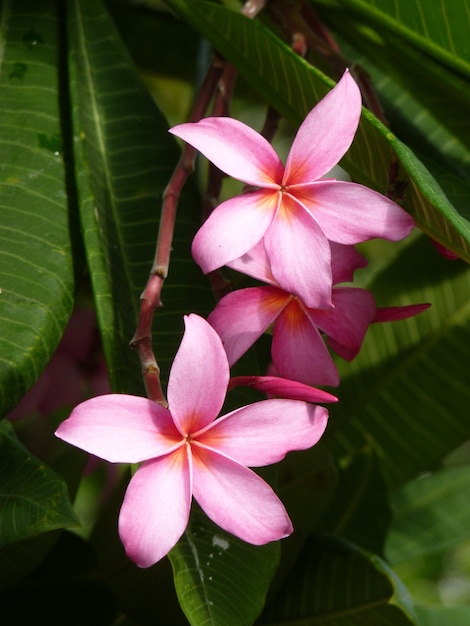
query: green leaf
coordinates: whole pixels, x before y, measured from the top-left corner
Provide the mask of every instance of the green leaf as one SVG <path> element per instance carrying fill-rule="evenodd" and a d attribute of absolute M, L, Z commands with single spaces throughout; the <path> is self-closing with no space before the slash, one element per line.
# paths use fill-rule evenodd
<path fill-rule="evenodd" d="M 392 36 L 378 24 L 376 30 L 365 25 L 363 20 L 355 19 L 348 8 L 340 10 L 336 7 L 328 10 L 322 6 L 321 16 L 334 30 L 335 38 L 348 60 L 366 71 L 383 108 L 391 130 L 415 152 L 442 187 L 447 197 L 463 218 L 469 221 L 470 213 L 466 199 L 470 191 L 470 124 L 467 112 L 470 95 L 470 83 L 448 71 L 427 55 L 396 36 Z"/>
<path fill-rule="evenodd" d="M 376 554 L 382 554 L 391 514 L 388 498 L 388 491 L 381 470 L 379 460 L 373 448 L 369 445 L 353 455 L 342 460 L 340 464 L 337 489 L 327 510 L 320 520 L 318 530 L 322 532 L 343 537 L 359 546 Z"/>
<path fill-rule="evenodd" d="M 431 302 L 431 308 L 417 316 L 404 321 L 373 324 L 369 329 L 360 354 L 352 363 L 338 362 L 341 377 L 340 402 L 330 407 L 330 424 L 336 428 L 336 440 L 340 454 L 351 454 L 372 438 L 379 446 L 384 474 L 389 485 L 397 486 L 440 463 L 443 458 L 470 436 L 470 388 L 466 382 L 465 375 L 470 356 L 470 271 L 466 263 L 447 261 L 440 256 L 428 240 L 420 236 L 415 242 L 403 248 L 396 258 L 367 285 L 375 296 L 378 306 L 390 306 L 424 302 Z"/>
<path fill-rule="evenodd" d="M 130 393 L 144 394 L 138 357 L 128 346 L 137 326 L 140 296 L 146 284 L 153 260 L 162 195 L 179 155 L 177 145 L 167 131 L 168 127 L 142 82 L 109 17 L 99 2 L 91 0 L 71 2 L 70 31 L 72 90 L 76 152 L 76 175 L 78 183 L 82 226 L 98 316 L 113 390 Z M 197 308 L 201 315 L 209 311 L 214 301 L 209 285 L 190 256 L 190 242 L 198 227 L 198 195 L 191 189 L 181 198 L 169 275 L 163 293 L 164 309 L 156 312 L 156 356 L 165 379 L 181 337 L 183 326 L 182 315 Z"/>
<path fill-rule="evenodd" d="M 402 584 L 389 567 L 379 557 L 362 551 L 353 545 L 339 539 L 325 536 L 311 539 L 305 547 L 301 558 L 295 569 L 293 569 L 285 586 L 268 606 L 259 623 L 266 626 L 375 626 L 379 624 L 393 626 L 410 626 L 415 624 L 409 598 Z"/>
<path fill-rule="evenodd" d="M 463 73 L 470 77 L 470 50 L 468 46 L 468 17 L 470 13 L 470 6 L 467 0 L 460 2 L 448 2 L 437 5 L 416 0 L 398 4 L 393 0 L 340 0 L 340 3 L 366 23 L 381 27 L 395 33 L 418 48 L 455 70 Z M 317 2 L 321 5 L 324 0 Z"/>
<path fill-rule="evenodd" d="M 289 120 L 298 125 L 316 102 L 325 95 L 332 82 L 321 73 L 299 57 L 271 31 L 266 28 L 257 20 L 250 20 L 238 13 L 206 1 L 166 0 L 167 4 L 185 19 L 214 45 L 270 104 Z M 354 179 L 383 193 L 387 190 L 395 158 L 399 165 L 398 179 L 407 185 L 407 192 L 402 204 L 412 214 L 420 228 L 465 259 L 470 261 L 470 228 L 468 223 L 450 203 L 440 187 L 416 156 L 368 111 L 364 110 L 359 128 L 351 148 L 341 163 Z"/>
<path fill-rule="evenodd" d="M 466 606 L 447 607 L 441 606 L 423 607 L 425 606 L 415 606 L 415 610 L 419 621 L 418 622 L 420 626 L 442 626 L 445 624 L 452 626 L 467 626 L 470 622 L 470 607 Z"/>
<path fill-rule="evenodd" d="M 424 476 L 409 483 L 393 495 L 394 516 L 387 540 L 386 549 L 387 560 L 393 564 L 441 552 L 470 538 L 470 511 L 468 505 L 470 497 L 470 467 L 465 466 L 446 469 Z"/>
<path fill-rule="evenodd" d="M 75 526 L 79 523 L 71 507 L 65 482 L 53 471 L 29 453 L 18 440 L 9 421 L 5 421 L 0 424 L 0 547 L 55 529 Z"/>
<path fill-rule="evenodd" d="M 278 562 L 279 554 L 279 545 L 277 541 L 264 546 L 255 546 L 248 544 L 225 532 L 211 522 L 197 507 L 193 507 L 190 524 L 182 538 L 169 555 L 174 571 L 175 585 L 181 606 L 187 618 L 192 626 L 210 625 L 215 626 L 241 626 L 252 624 L 263 608 L 266 594 Z"/>
<path fill-rule="evenodd" d="M 0 34 L 2 53 L 0 57 L 0 110 L 1 114 L 0 159 L 1 214 L 0 231 L 0 416 L 6 414 L 38 378 L 60 340 L 73 307 L 75 286 L 75 271 L 73 253 L 79 231 L 73 211 L 69 213 L 64 155 L 67 146 L 63 141 L 60 109 L 62 88 L 60 72 L 63 51 L 60 45 L 60 21 L 56 1 L 45 2 L 4 0 L 0 10 Z"/>

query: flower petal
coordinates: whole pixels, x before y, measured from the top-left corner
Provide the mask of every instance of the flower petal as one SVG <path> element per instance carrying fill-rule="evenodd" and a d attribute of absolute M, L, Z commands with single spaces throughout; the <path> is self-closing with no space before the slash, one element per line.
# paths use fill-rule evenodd
<path fill-rule="evenodd" d="M 333 302 L 336 308 L 326 311 L 309 309 L 308 313 L 314 324 L 328 336 L 328 345 L 344 359 L 349 361 L 353 359 L 359 351 L 368 328 L 374 317 L 376 310 L 374 299 L 371 293 L 363 289 L 351 287 L 334 287 L 333 292 Z"/>
<path fill-rule="evenodd" d="M 303 206 L 287 194 L 283 194 L 283 199 L 274 219 L 265 234 L 264 241 L 266 251 L 271 267 L 272 274 L 281 288 L 290 293 L 299 296 L 307 306 L 318 308 L 331 308 L 331 292 L 332 282 L 330 246 L 322 230 L 315 220 Z"/>
<path fill-rule="evenodd" d="M 367 259 L 357 251 L 355 247 L 351 245 L 345 245 L 330 241 L 331 257 L 333 284 L 345 282 L 352 282 L 353 280 L 355 270 L 357 269 L 366 267 L 368 263 Z"/>
<path fill-rule="evenodd" d="M 181 444 L 181 438 L 167 409 L 145 398 L 121 394 L 107 394 L 90 399 L 80 404 L 72 411 L 71 416 L 60 425 L 55 434 L 61 439 L 88 452 L 111 462 L 136 463 L 165 454 Z"/>
<path fill-rule="evenodd" d="M 315 403 L 319 402 L 323 403 L 338 402 L 337 397 L 323 390 L 298 382 L 272 375 L 264 376 L 241 376 L 230 378 L 229 389 L 242 385 L 254 388 L 265 393 L 267 395 L 286 399 L 301 400 L 306 402 Z"/>
<path fill-rule="evenodd" d="M 339 382 L 339 376 L 333 361 L 316 326 L 312 322 L 301 305 L 293 301 L 276 320 L 274 327 L 272 346 L 272 357 L 276 371 L 283 377 L 298 381 L 308 385 L 327 385 L 336 386 Z"/>
<path fill-rule="evenodd" d="M 308 449 L 317 443 L 325 430 L 329 413 L 325 408 L 297 400 L 281 399 L 272 399 L 254 403 L 236 410 L 218 419 L 201 433 L 197 435 L 197 442 L 231 458 L 242 464 L 251 467 L 259 467 L 278 462 L 284 458 L 289 451 Z"/>
<path fill-rule="evenodd" d="M 424 304 L 419 304 L 391 307 L 378 307 L 374 317 L 373 322 L 386 322 L 402 320 L 419 314 L 430 307 L 431 303 L 422 303 Z"/>
<path fill-rule="evenodd" d="M 145 462 L 137 471 L 129 483 L 119 516 L 119 534 L 128 557 L 141 567 L 149 567 L 165 556 L 174 546 L 184 532 L 188 524 L 191 502 L 191 481 L 190 464 L 186 446 L 176 452 L 158 459 Z"/>
<path fill-rule="evenodd" d="M 359 88 L 347 70 L 337 84 L 309 113 L 300 127 L 295 138 L 288 156 L 284 175 L 283 184 L 288 186 L 312 182 L 328 173 L 339 161 L 350 147 L 357 129 L 361 113 L 361 96 Z"/>
<path fill-rule="evenodd" d="M 234 364 L 255 342 L 273 322 L 289 301 L 290 296 L 280 289 L 273 287 L 254 287 L 234 291 L 222 298 L 207 319 L 220 336 L 227 354 L 230 366 Z"/>
<path fill-rule="evenodd" d="M 200 447 L 193 446 L 194 480 L 193 495 L 208 517 L 222 528 L 243 540 L 254 545 L 261 545 L 286 537 L 292 533 L 292 524 L 282 503 L 269 485 L 251 470 L 220 454 Z"/>
<path fill-rule="evenodd" d="M 203 119 L 196 123 L 186 123 L 173 127 L 169 132 L 184 140 L 198 150 L 220 169 L 227 174 L 251 185 L 263 187 L 279 188 L 282 179 L 284 168 L 279 157 L 269 142 L 253 129 L 239 121 L 228 117 L 210 117 Z"/>
<path fill-rule="evenodd" d="M 272 274 L 269 262 L 266 253 L 263 240 L 260 240 L 255 246 L 242 256 L 226 264 L 228 267 L 264 282 L 275 285 L 277 284 Z"/>
<path fill-rule="evenodd" d="M 296 195 L 312 214 L 320 225 L 329 240 L 344 244 L 354 244 L 378 237 L 393 241 L 399 240 L 407 236 L 414 226 L 413 218 L 408 214 L 397 204 L 377 192 L 355 183 L 339 181 L 320 181 L 309 187 L 305 187 L 296 191 Z"/>
<path fill-rule="evenodd" d="M 182 434 L 188 434 L 202 428 L 217 417 L 225 399 L 229 377 L 229 367 L 226 354 L 219 336 L 206 320 L 194 314 L 185 317 L 185 331 L 181 344 L 173 362 L 169 378 L 167 393 L 170 412 L 177 427 Z"/>
<path fill-rule="evenodd" d="M 256 245 L 262 238 L 274 218 L 279 201 L 279 193 L 275 192 L 262 190 L 240 195 L 230 199 L 217 206 L 195 235 L 192 245 L 192 255 L 205 274 L 212 271 L 243 255 Z"/>

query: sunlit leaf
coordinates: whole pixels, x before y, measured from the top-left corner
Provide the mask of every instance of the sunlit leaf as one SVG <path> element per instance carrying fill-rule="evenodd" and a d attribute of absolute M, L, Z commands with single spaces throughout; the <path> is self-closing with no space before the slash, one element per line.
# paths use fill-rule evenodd
<path fill-rule="evenodd" d="M 470 50 L 468 46 L 468 17 L 470 10 L 470 6 L 466 0 L 436 4 L 412 0 L 398 4 L 392 0 L 340 0 L 340 3 L 367 24 L 377 25 L 398 35 L 450 67 L 470 77 Z M 319 4 L 325 3 L 325 0 L 315 0 Z M 332 4 L 330 0 L 326 0 L 326 4 Z"/>
<path fill-rule="evenodd" d="M 467 626 L 470 621 L 470 607 L 466 606 L 454 606 L 456 607 L 438 606 L 426 607 L 417 605 L 415 609 L 419 622 L 419 626 L 441 626 L 445 624 L 453 626 Z"/>
<path fill-rule="evenodd" d="M 458 545 L 470 538 L 470 511 L 468 506 L 470 495 L 470 468 L 466 466 L 445 469 L 417 479 L 410 483 L 394 494 L 392 502 L 394 509 L 393 521 L 387 538 L 386 551 L 387 559 L 393 564 L 436 553 L 442 552 L 452 546 Z"/>

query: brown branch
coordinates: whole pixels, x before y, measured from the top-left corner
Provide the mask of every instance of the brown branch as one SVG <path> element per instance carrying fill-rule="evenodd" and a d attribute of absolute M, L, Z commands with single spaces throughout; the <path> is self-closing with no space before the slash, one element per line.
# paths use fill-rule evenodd
<path fill-rule="evenodd" d="M 177 208 L 181 190 L 189 175 L 194 169 L 196 150 L 186 144 L 173 174 L 163 194 L 161 214 L 154 261 L 147 284 L 141 296 L 140 309 L 136 332 L 130 343 L 131 347 L 137 350 L 141 364 L 143 377 L 147 395 L 150 399 L 162 405 L 167 406 L 160 379 L 160 369 L 156 360 L 152 345 L 152 324 L 155 310 L 162 306 L 161 293 L 168 272 Z M 194 123 L 203 118 L 217 88 L 213 115 L 227 115 L 229 102 L 232 94 L 236 73 L 235 68 L 223 61 L 219 55 L 215 54 L 204 81 L 199 90 L 189 121 Z M 240 11 L 251 19 L 265 6 L 265 0 L 248 0 Z M 220 293 L 227 289 L 228 282 L 222 276 L 213 272 L 211 277 L 215 293 Z M 214 176 L 211 185 L 211 193 L 217 198 L 220 192 L 221 176 Z"/>
<path fill-rule="evenodd" d="M 161 215 L 154 262 L 150 274 L 147 284 L 141 296 L 140 308 L 137 329 L 129 345 L 137 350 L 141 364 L 143 377 L 147 395 L 150 399 L 162 405 L 167 406 L 161 385 L 159 368 L 152 347 L 152 328 L 153 316 L 156 309 L 162 306 L 161 293 L 164 281 L 167 277 L 178 201 L 183 186 L 188 176 L 194 169 L 196 150 L 190 146 L 186 144 L 172 176 L 163 194 Z M 197 122 L 203 117 L 209 105 L 218 81 L 222 71 L 222 65 L 219 57 L 215 56 L 200 89 L 190 118 L 191 122 Z"/>

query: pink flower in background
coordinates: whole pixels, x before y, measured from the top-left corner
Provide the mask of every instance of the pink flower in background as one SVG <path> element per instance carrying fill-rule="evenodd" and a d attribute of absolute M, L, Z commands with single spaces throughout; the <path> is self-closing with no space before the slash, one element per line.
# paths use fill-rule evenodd
<path fill-rule="evenodd" d="M 414 224 L 412 218 L 395 203 L 378 193 L 358 184 L 322 178 L 336 165 L 350 147 L 358 126 L 361 112 L 361 97 L 359 89 L 347 70 L 336 86 L 312 109 L 299 129 L 284 166 L 269 142 L 245 124 L 230 118 L 206 118 L 197 123 L 180 124 L 170 131 L 199 150 L 221 170 L 258 189 L 228 200 L 216 208 L 195 236 L 192 248 L 193 256 L 206 274 L 242 256 L 262 240 L 274 278 L 287 290 L 300 296 L 307 307 L 330 308 L 332 283 L 330 241 L 348 245 L 379 237 L 395 241 L 408 235 Z"/>
<path fill-rule="evenodd" d="M 339 374 L 322 336 L 323 331 L 328 337 L 330 346 L 345 359 L 352 360 L 359 350 L 368 327 L 374 317 L 376 309 L 372 295 L 365 290 L 352 287 L 334 287 L 332 293 L 333 308 L 326 310 L 308 307 L 297 297 L 277 286 L 260 286 L 235 291 L 223 297 L 209 316 L 208 320 L 221 337 L 231 366 L 241 357 L 269 327 L 273 324 L 273 336 L 271 352 L 275 370 L 280 376 L 310 385 L 328 385 L 335 386 L 339 384 Z"/>
<path fill-rule="evenodd" d="M 284 506 L 269 485 L 248 467 L 258 467 L 280 461 L 290 450 L 306 449 L 318 442 L 326 427 L 328 413 L 325 408 L 294 400 L 279 399 L 262 401 L 236 410 L 216 420 L 223 403 L 229 379 L 229 365 L 219 337 L 206 321 L 196 315 L 185 316 L 186 331 L 172 367 L 168 384 L 168 409 L 145 398 L 114 394 L 97 397 L 80 404 L 55 432 L 59 438 L 112 462 L 142 463 L 130 481 L 119 516 L 119 532 L 128 556 L 142 567 L 148 567 L 166 555 L 185 531 L 189 518 L 191 502 L 193 496 L 209 517 L 225 530 L 252 544 L 259 545 L 288 536 L 293 529 Z"/>
<path fill-rule="evenodd" d="M 296 293 L 291 293 L 273 278 L 263 244 L 258 244 L 242 257 L 229 263 L 230 267 L 265 282 L 269 285 L 242 289 L 230 293 L 220 300 L 207 319 L 221 337 L 231 366 L 253 345 L 258 338 L 272 326 L 273 335 L 271 353 L 275 371 L 282 377 L 309 385 L 339 385 L 339 375 L 331 355 L 325 344 L 323 334 L 327 337 L 328 345 L 345 360 L 350 361 L 358 354 L 369 326 L 373 322 L 395 321 L 415 315 L 427 308 L 428 304 L 381 308 L 377 309 L 372 294 L 364 289 L 347 286 L 334 286 L 332 290 L 333 308 L 324 310 L 308 307 Z M 365 260 L 353 247 L 336 244 L 332 246 L 332 275 L 334 283 L 351 280 L 355 269 L 364 266 Z"/>

